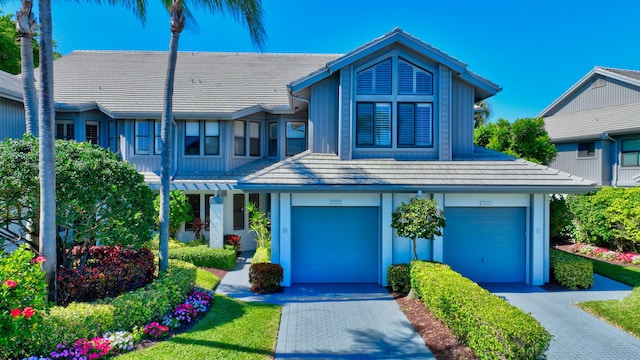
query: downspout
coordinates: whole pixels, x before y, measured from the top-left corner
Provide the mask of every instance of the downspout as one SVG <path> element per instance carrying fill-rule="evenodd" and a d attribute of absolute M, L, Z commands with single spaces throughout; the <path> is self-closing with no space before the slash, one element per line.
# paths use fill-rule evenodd
<path fill-rule="evenodd" d="M 613 164 L 612 185 L 612 186 L 617 187 L 618 177 L 618 168 L 619 160 L 618 147 L 618 143 L 616 139 L 612 138 L 607 132 L 601 134 L 601 138 L 604 140 L 605 139 L 613 142 L 614 144 L 614 148 L 615 160 Z"/>

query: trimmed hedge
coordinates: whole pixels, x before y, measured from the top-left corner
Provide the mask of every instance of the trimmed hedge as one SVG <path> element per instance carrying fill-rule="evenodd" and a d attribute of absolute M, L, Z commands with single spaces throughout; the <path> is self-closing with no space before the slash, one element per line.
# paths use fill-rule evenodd
<path fill-rule="evenodd" d="M 536 359 L 542 357 L 548 347 L 552 337 L 533 317 L 482 288 L 475 283 L 452 270 L 445 264 L 416 261 L 411 265 L 411 284 L 432 314 L 445 323 L 455 336 L 472 349 L 479 359 Z"/>
<path fill-rule="evenodd" d="M 231 270 L 235 266 L 236 260 L 236 254 L 235 250 L 226 248 L 222 249 L 211 248 L 205 244 L 200 246 L 188 247 L 173 249 L 169 249 L 169 258 L 183 261 L 191 263 L 198 267 L 222 269 L 223 270 Z"/>
<path fill-rule="evenodd" d="M 594 283 L 593 274 L 593 263 L 578 256 L 572 255 L 556 249 L 551 249 L 550 254 L 550 262 L 551 272 L 555 280 L 561 285 L 573 290 L 580 288 L 588 289 Z"/>
<path fill-rule="evenodd" d="M 397 292 L 407 293 L 411 290 L 410 271 L 410 265 L 406 263 L 390 265 L 387 270 L 387 284 L 391 287 L 392 291 Z"/>
<path fill-rule="evenodd" d="M 135 326 L 140 326 L 148 323 L 153 320 L 160 320 L 163 315 L 183 301 L 193 288 L 196 277 L 196 266 L 180 261 L 170 260 L 168 271 L 143 288 L 123 294 L 115 298 L 109 298 L 93 303 L 72 303 L 66 307 L 54 306 L 44 318 L 42 325 L 32 335 L 33 343 L 37 345 L 36 353 L 47 353 L 55 349 L 57 344 L 65 342 L 69 344 L 73 343 L 76 339 L 100 336 L 107 331 L 131 330 Z"/>

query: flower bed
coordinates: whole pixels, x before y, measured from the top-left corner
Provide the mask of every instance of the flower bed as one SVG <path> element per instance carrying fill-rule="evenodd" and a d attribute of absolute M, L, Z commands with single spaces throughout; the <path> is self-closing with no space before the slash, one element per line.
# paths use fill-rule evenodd
<path fill-rule="evenodd" d="M 571 251 L 576 253 L 601 259 L 607 261 L 615 262 L 619 262 L 627 264 L 640 265 L 640 254 L 628 252 L 623 253 L 614 251 L 604 248 L 586 244 L 578 243 L 571 246 Z"/>
<path fill-rule="evenodd" d="M 180 328 L 193 322 L 211 309 L 214 301 L 214 292 L 204 289 L 195 288 L 184 301 L 163 317 L 162 323 L 155 321 L 141 327 L 135 327 L 129 332 L 125 331 L 107 332 L 102 336 L 89 339 L 84 338 L 76 340 L 71 344 L 60 343 L 48 356 L 31 356 L 22 360 L 50 360 L 54 359 L 67 360 L 75 359 L 85 360 L 101 359 L 136 349 L 135 344 L 146 338 L 156 340 L 167 336 L 172 333 L 179 332 Z"/>

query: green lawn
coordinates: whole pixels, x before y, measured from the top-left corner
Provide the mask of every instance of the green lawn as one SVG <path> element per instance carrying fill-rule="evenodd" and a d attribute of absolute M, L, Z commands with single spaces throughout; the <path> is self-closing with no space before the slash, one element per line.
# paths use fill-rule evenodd
<path fill-rule="evenodd" d="M 279 325 L 281 310 L 280 306 L 258 303 L 247 303 L 216 294 L 214 308 L 192 329 L 144 350 L 129 353 L 116 357 L 120 360 L 137 359 L 162 360 L 189 359 L 273 359 Z"/>
<path fill-rule="evenodd" d="M 220 279 L 215 275 L 205 270 L 198 268 L 196 274 L 196 278 L 195 285 L 205 289 L 212 290 L 220 283 Z"/>
<path fill-rule="evenodd" d="M 632 294 L 625 299 L 619 300 L 594 301 L 590 302 L 579 303 L 578 306 L 596 316 L 600 317 L 634 335 L 640 338 L 640 268 L 632 266 L 624 266 L 616 265 L 592 259 L 587 259 L 593 263 L 594 272 L 620 282 L 634 287 Z"/>

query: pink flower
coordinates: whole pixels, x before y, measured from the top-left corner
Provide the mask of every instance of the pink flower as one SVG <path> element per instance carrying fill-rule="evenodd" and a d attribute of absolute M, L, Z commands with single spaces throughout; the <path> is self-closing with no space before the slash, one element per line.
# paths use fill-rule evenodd
<path fill-rule="evenodd" d="M 34 314 L 35 312 L 33 308 L 29 307 L 25 307 L 25 308 L 22 313 L 27 318 L 31 318 Z"/>
<path fill-rule="evenodd" d="M 20 308 L 16 308 L 11 311 L 11 316 L 14 318 L 20 315 L 22 312 Z"/>
<path fill-rule="evenodd" d="M 34 263 L 42 263 L 46 261 L 46 258 L 43 256 L 39 256 L 32 259 L 33 264 Z"/>
<path fill-rule="evenodd" d="M 9 288 L 15 288 L 17 286 L 17 282 L 13 280 L 7 280 L 3 283 Z"/>

